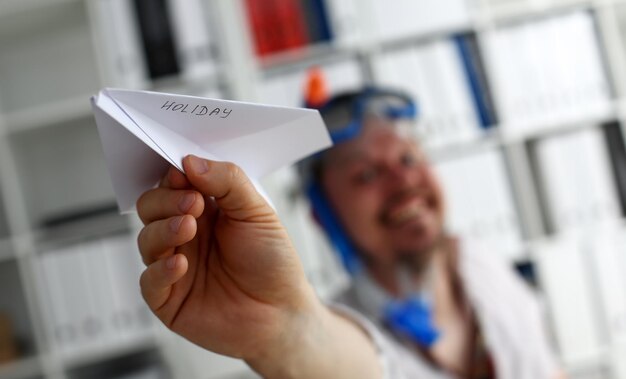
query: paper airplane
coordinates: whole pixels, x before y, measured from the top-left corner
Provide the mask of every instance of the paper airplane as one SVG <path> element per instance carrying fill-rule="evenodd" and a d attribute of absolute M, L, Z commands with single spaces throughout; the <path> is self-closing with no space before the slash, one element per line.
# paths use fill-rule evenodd
<path fill-rule="evenodd" d="M 283 166 L 289 165 L 306 156 L 331 145 L 331 140 L 318 111 L 309 109 L 292 108 L 153 92 L 115 89 L 104 89 L 92 98 L 92 106 L 106 161 L 119 207 L 122 213 L 132 211 L 137 200 L 142 193 L 156 185 L 171 164 L 182 171 L 182 159 L 187 155 L 192 154 L 209 159 L 233 162 L 242 168 L 251 179 L 255 180 Z"/>

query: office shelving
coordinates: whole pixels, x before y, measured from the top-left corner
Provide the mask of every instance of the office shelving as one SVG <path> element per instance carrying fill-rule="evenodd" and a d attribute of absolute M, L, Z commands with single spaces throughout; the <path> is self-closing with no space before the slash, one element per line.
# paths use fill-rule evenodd
<path fill-rule="evenodd" d="M 242 0 L 197 0 L 209 33 L 212 66 L 198 74 L 186 74 L 155 80 L 146 78 L 139 51 L 132 51 L 133 41 L 121 47 L 110 30 L 119 26 L 104 16 L 105 0 L 8 0 L 0 6 L 0 214 L 0 309 L 20 320 L 15 329 L 24 343 L 24 356 L 12 364 L 0 365 L 0 378 L 47 378 L 120 377 L 147 370 L 147 377 L 193 377 L 202 371 L 212 378 L 246 375 L 242 363 L 200 352 L 157 328 L 134 340 L 90 349 L 69 358 L 58 352 L 50 319 L 45 314 L 45 295 L 38 284 L 38 264 L 46 251 L 96 240 L 107 240 L 112 235 L 135 233 L 139 222 L 133 217 L 115 215 L 115 199 L 108 178 L 88 100 L 102 86 L 125 87 L 298 106 L 305 70 L 315 64 L 323 67 L 330 78 L 333 91 L 388 81 L 379 66 L 381 60 L 413 49 L 419 53 L 459 35 L 475 37 L 482 56 L 484 69 L 495 104 L 496 122 L 470 138 L 426 147 L 436 166 L 496 153 L 501 159 L 521 239 L 510 259 L 517 262 L 536 262 L 547 241 L 560 236 L 547 226 L 546 211 L 541 208 L 544 183 L 538 178 L 535 145 L 541 141 L 591 130 L 604 130 L 597 126 L 626 123 L 626 0 L 451 0 L 444 2 L 466 10 L 444 22 L 423 24 L 422 28 L 378 36 L 386 27 L 377 27 L 378 0 L 356 1 L 326 0 L 336 38 L 328 42 L 312 44 L 259 59 L 255 56 Z M 571 117 L 538 120 L 531 129 L 513 130 L 504 116 L 503 94 L 497 82 L 496 64 L 488 52 L 491 39 L 505 31 L 583 12 L 591 17 L 599 48 L 597 57 L 603 64 L 602 72 L 610 86 L 605 108 Z M 309 277 L 324 299 L 344 282 L 335 258 L 317 231 L 309 232 L 308 206 L 297 194 L 297 177 L 287 168 L 263 180 L 300 253 Z M 624 378 L 614 362 L 615 350 L 601 339 L 594 353 L 565 364 L 573 377 L 587 378 L 606 374 L 615 379 Z M 123 368 L 135 359 L 140 365 Z M 106 0 L 121 5 L 125 0 Z M 545 290 L 539 277 L 539 291 Z M 431 100 L 425 94 L 424 105 Z"/>

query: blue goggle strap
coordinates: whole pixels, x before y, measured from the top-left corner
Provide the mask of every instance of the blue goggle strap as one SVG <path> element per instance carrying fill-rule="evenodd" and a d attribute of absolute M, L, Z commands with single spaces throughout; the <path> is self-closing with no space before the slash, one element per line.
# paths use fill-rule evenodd
<path fill-rule="evenodd" d="M 355 275 L 361 268 L 361 264 L 356 254 L 353 244 L 344 231 L 328 202 L 319 185 L 314 180 L 311 185 L 307 188 L 307 195 L 312 206 L 318 217 L 320 222 L 331 242 L 339 254 L 344 267 L 350 275 Z"/>

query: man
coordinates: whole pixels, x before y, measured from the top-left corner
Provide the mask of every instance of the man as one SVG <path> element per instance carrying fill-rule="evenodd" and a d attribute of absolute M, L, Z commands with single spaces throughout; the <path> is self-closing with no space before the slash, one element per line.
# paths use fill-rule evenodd
<path fill-rule="evenodd" d="M 168 327 L 197 344 L 215 352 L 241 358 L 266 378 L 553 378 L 558 376 L 541 325 L 539 312 L 528 290 L 507 270 L 473 252 L 444 232 L 444 201 L 440 187 L 420 149 L 406 133 L 406 127 L 416 115 L 415 105 L 405 95 L 369 88 L 361 92 L 338 96 L 320 109 L 336 146 L 301 165 L 316 215 L 340 253 L 347 269 L 353 274 L 353 286 L 341 297 L 345 305 L 321 305 L 305 278 L 294 251 L 279 220 L 236 165 L 188 157 L 183 161 L 186 176 L 171 168 L 159 187 L 145 193 L 137 204 L 140 217 L 146 225 L 139 236 L 140 249 L 147 267 L 141 279 L 142 292 L 150 308 Z"/>
<path fill-rule="evenodd" d="M 366 315 L 384 335 L 379 344 L 388 344 L 389 359 L 407 375 L 420 373 L 414 377 L 446 377 L 450 374 L 466 378 L 545 378 L 558 376 L 543 330 L 540 312 L 530 292 L 508 268 L 487 258 L 487 252 L 466 245 L 444 232 L 445 204 L 442 191 L 431 166 L 411 135 L 417 106 L 404 94 L 382 89 L 370 88 L 362 91 L 338 95 L 319 109 L 337 146 L 300 164 L 303 179 L 316 217 L 340 255 L 347 270 L 353 274 L 352 286 L 337 300 Z"/>

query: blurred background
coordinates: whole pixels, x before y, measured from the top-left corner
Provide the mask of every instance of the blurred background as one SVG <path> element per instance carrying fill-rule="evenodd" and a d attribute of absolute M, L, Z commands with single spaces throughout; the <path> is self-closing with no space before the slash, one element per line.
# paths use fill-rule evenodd
<path fill-rule="evenodd" d="M 422 114 L 415 132 L 425 146 L 443 182 L 449 205 L 448 228 L 463 238 L 480 240 L 492 246 L 493 259 L 506 259 L 535 290 L 544 305 L 552 342 L 570 378 L 626 379 L 626 153 L 623 124 L 626 120 L 626 0 L 67 0 L 0 0 L 0 379 L 159 378 L 255 378 L 241 362 L 205 352 L 163 330 L 143 304 L 136 285 L 142 268 L 134 240 L 139 224 L 135 217 L 118 215 L 88 98 L 104 86 L 150 90 L 291 106 L 302 105 L 303 84 L 310 66 L 321 67 L 333 92 L 373 83 L 401 87 L 418 99 Z M 347 280 L 325 243 L 309 220 L 308 206 L 299 194 L 293 169 L 286 167 L 263 181 L 301 255 L 308 276 L 321 297 L 328 300 Z"/>

